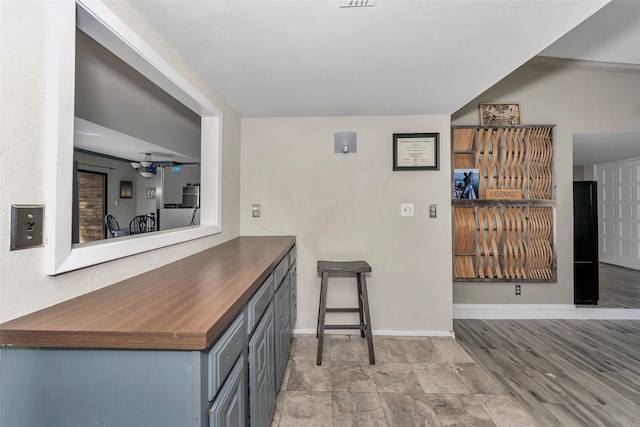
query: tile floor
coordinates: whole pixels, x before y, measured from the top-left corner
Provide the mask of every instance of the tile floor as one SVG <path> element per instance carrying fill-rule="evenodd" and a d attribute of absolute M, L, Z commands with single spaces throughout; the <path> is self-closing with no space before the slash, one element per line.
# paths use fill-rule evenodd
<path fill-rule="evenodd" d="M 325 337 L 322 367 L 316 365 L 317 339 L 312 335 L 300 335 L 294 337 L 282 387 L 278 394 L 272 426 L 368 426 L 537 426 L 530 415 L 510 396 L 451 338 L 405 337 L 374 337 L 376 365 L 369 365 L 365 340 L 355 335 L 330 335 Z"/>

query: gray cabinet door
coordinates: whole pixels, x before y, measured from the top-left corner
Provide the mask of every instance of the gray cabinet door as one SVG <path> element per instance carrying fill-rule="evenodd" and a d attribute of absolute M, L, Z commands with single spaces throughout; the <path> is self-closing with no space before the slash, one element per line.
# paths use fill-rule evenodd
<path fill-rule="evenodd" d="M 275 384 L 276 390 L 280 389 L 282 380 L 286 366 L 289 350 L 291 336 L 290 315 L 290 299 L 289 280 L 287 275 L 276 292 L 274 300 L 275 302 L 275 351 L 276 377 Z"/>
<path fill-rule="evenodd" d="M 227 379 L 218 396 L 214 402 L 209 412 L 209 418 L 210 426 L 242 427 L 246 425 L 247 416 L 246 409 L 246 386 L 245 365 L 246 361 L 243 354 L 238 359 Z"/>
<path fill-rule="evenodd" d="M 250 426 L 255 427 L 270 426 L 275 406 L 275 382 L 274 343 L 274 314 L 273 303 L 270 303 L 262 319 L 256 328 L 249 342 L 249 390 L 250 412 Z"/>
<path fill-rule="evenodd" d="M 296 262 L 291 267 L 289 271 L 289 278 L 290 296 L 291 324 L 291 329 L 293 333 L 297 319 L 297 281 Z"/>

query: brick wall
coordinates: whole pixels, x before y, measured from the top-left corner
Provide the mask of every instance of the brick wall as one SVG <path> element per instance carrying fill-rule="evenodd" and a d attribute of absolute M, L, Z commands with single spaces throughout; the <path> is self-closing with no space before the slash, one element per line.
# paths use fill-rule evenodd
<path fill-rule="evenodd" d="M 106 175 L 101 173 L 78 171 L 78 193 L 79 215 L 79 243 L 85 243 L 106 238 L 106 230 L 104 222 L 105 210 Z"/>

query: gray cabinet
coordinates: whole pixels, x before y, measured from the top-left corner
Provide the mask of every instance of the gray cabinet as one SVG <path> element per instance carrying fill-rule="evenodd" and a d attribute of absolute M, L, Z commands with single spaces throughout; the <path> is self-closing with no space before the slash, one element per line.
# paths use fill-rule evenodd
<path fill-rule="evenodd" d="M 233 427 L 242 427 L 246 425 L 247 416 L 246 409 L 247 390 L 246 389 L 246 359 L 242 354 L 237 361 L 219 394 L 212 406 L 209 412 L 209 423 L 210 427 L 218 426 Z"/>
<path fill-rule="evenodd" d="M 274 351 L 274 315 L 273 304 L 270 303 L 249 341 L 249 386 L 250 426 L 255 427 L 270 426 L 275 406 L 275 374 Z"/>
<path fill-rule="evenodd" d="M 286 367 L 296 307 L 295 245 L 287 254 L 262 268 L 258 277 L 267 277 L 249 299 L 244 298 L 233 321 L 223 324 L 222 332 L 209 348 L 189 347 L 136 349 L 104 347 L 92 348 L 48 348 L 35 345 L 27 347 L 6 346 L 0 349 L 0 426 L 27 427 L 105 425 L 122 427 L 155 426 L 175 427 L 270 426 L 275 408 L 275 396 Z"/>
<path fill-rule="evenodd" d="M 265 310 L 271 301 L 274 293 L 274 274 L 271 274 L 265 281 L 251 298 L 247 305 L 248 317 L 247 328 L 247 332 L 249 335 L 253 331 Z"/>
<path fill-rule="evenodd" d="M 209 370 L 208 393 L 208 400 L 211 402 L 234 366 L 239 356 L 245 353 L 246 342 L 245 323 L 245 315 L 241 312 L 214 345 L 208 353 L 208 366 Z"/>
<path fill-rule="evenodd" d="M 274 298 L 275 308 L 274 312 L 275 328 L 275 354 L 276 390 L 280 389 L 285 370 L 288 357 L 291 337 L 291 322 L 289 277 L 286 273 L 284 278 L 277 291 Z"/>
<path fill-rule="evenodd" d="M 0 386 L 2 390 L 0 409 L 0 427 L 80 426 L 108 426 L 129 427 L 152 426 L 175 427 L 204 427 L 208 426 L 207 373 L 206 353 L 199 351 L 179 351 L 24 348 L 1 348 L 0 353 Z"/>
<path fill-rule="evenodd" d="M 219 426 L 240 427 L 246 425 L 247 415 L 246 403 L 247 399 L 246 356 L 246 345 L 247 339 L 244 313 L 242 311 L 208 352 L 208 401 L 214 400 L 209 411 L 209 426 Z"/>
<path fill-rule="evenodd" d="M 297 278 L 296 265 L 295 259 L 289 271 L 289 279 L 290 297 L 291 327 L 291 331 L 294 330 L 297 319 Z M 295 253 L 295 247 L 291 250 Z"/>

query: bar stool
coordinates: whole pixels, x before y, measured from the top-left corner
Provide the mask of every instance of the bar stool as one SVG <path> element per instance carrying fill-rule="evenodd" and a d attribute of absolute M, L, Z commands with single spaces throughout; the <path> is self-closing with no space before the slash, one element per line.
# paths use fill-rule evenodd
<path fill-rule="evenodd" d="M 371 266 L 365 261 L 348 261 L 344 262 L 334 261 L 317 261 L 317 271 L 322 274 L 317 333 L 318 342 L 317 365 L 321 365 L 322 359 L 324 330 L 329 329 L 333 330 L 340 329 L 359 329 L 362 337 L 366 337 L 367 339 L 370 364 L 375 364 L 373 343 L 369 309 L 368 297 L 365 274 L 372 271 Z M 340 273 L 355 274 L 357 283 L 358 295 L 358 308 L 326 308 L 329 273 Z M 359 313 L 360 323 L 353 325 L 325 325 L 325 313 Z"/>

